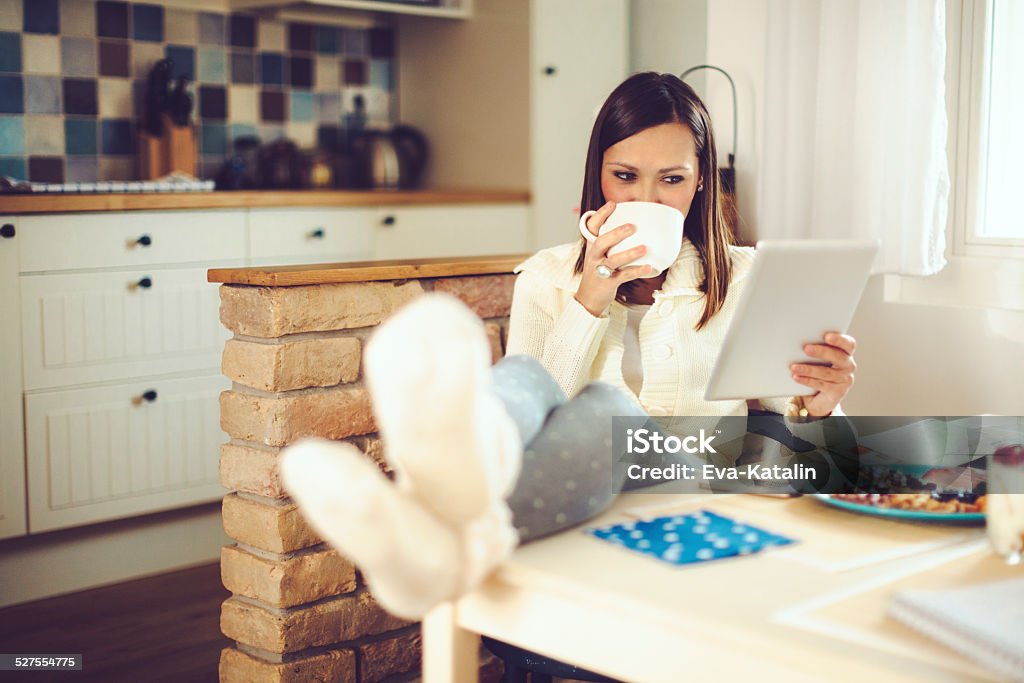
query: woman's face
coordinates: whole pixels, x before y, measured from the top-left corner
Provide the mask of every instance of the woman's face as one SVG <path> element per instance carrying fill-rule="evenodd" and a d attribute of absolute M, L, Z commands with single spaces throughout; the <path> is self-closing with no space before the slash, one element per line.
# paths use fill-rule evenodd
<path fill-rule="evenodd" d="M 687 214 L 701 179 L 694 138 L 689 128 L 682 123 L 667 123 L 647 128 L 609 147 L 602 156 L 601 187 L 606 201 L 622 202 L 641 201 L 665 204 Z"/>

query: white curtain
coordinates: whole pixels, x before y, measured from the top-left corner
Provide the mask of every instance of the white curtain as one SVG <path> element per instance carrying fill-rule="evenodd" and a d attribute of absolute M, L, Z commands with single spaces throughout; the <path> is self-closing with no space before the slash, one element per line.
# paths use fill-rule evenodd
<path fill-rule="evenodd" d="M 762 238 L 833 238 L 878 239 L 882 245 L 875 272 L 927 275 L 944 267 L 945 232 L 949 189 L 946 148 L 947 122 L 945 103 L 945 0 L 770 0 L 768 12 L 764 128 L 759 198 L 758 235 Z"/>

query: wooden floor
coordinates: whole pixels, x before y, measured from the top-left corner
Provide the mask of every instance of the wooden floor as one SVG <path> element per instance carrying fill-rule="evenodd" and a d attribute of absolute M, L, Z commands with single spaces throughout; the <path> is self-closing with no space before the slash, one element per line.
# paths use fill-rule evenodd
<path fill-rule="evenodd" d="M 231 643 L 219 631 L 220 604 L 231 595 L 221 585 L 218 562 L 202 566 L 67 595 L 0 609 L 0 653 L 49 654 L 83 654 L 83 672 L 38 672 L 23 675 L 22 680 L 45 681 L 161 682 L 165 681 L 194 682 L 217 681 L 217 668 L 220 650 Z M 0 680 L 19 680 L 17 674 L 0 673 Z"/>

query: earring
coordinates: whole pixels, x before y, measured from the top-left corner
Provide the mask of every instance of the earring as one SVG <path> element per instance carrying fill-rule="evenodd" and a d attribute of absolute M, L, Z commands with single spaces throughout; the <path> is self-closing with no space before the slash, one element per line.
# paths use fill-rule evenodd
<path fill-rule="evenodd" d="M 702 192 L 704 188 L 702 183 L 698 186 L 697 191 L 698 192 Z"/>

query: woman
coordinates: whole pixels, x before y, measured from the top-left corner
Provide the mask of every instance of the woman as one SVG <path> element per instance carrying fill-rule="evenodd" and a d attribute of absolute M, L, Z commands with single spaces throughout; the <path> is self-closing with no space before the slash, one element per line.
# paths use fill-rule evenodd
<path fill-rule="evenodd" d="M 534 355 L 571 397 L 590 380 L 601 380 L 630 393 L 653 415 L 745 415 L 744 401 L 705 402 L 701 397 L 754 256 L 754 249 L 733 246 L 730 232 L 723 219 L 716 149 L 710 116 L 695 92 L 676 76 L 649 72 L 632 76 L 612 92 L 597 116 L 588 150 L 580 210 L 597 210 L 586 225 L 595 236 L 618 202 L 645 201 L 669 205 L 686 215 L 683 243 L 678 259 L 667 271 L 653 278 L 644 268 L 627 265 L 644 253 L 641 246 L 609 257 L 608 251 L 632 233 L 632 225 L 617 226 L 588 246 L 585 241 L 544 250 L 520 266 L 513 303 L 507 353 Z M 823 416 L 835 411 L 853 382 L 855 340 L 845 335 L 831 334 L 804 349 L 807 354 L 832 365 L 793 364 L 793 378 L 816 392 L 803 399 L 761 401 L 765 408 L 783 413 Z"/>
<path fill-rule="evenodd" d="M 416 619 L 435 605 L 472 589 L 520 543 L 576 525 L 605 509 L 625 483 L 612 451 L 612 416 L 745 414 L 745 401 L 704 402 L 701 396 L 753 254 L 752 250 L 733 247 L 722 219 L 714 140 L 708 113 L 693 91 L 674 76 L 645 73 L 631 77 L 612 93 L 595 122 L 587 159 L 582 209 L 598 209 L 585 226 L 596 235 L 617 202 L 641 200 L 666 204 L 686 213 L 685 236 L 677 260 L 659 277 L 629 263 L 642 253 L 643 247 L 612 257 L 607 251 L 630 233 L 631 226 L 617 226 L 587 247 L 582 243 L 546 249 L 522 264 L 513 299 L 507 357 L 491 369 L 489 347 L 479 319 L 454 300 L 431 294 L 412 303 L 379 327 L 366 346 L 364 365 L 377 423 L 397 479 L 392 485 L 362 453 L 348 444 L 309 440 L 288 448 L 281 457 L 283 482 L 315 529 L 359 566 L 374 595 L 389 612 Z M 817 391 L 801 405 L 792 399 L 788 408 L 822 416 L 834 411 L 853 380 L 852 338 L 828 334 L 822 344 L 809 345 L 806 352 L 832 364 L 831 368 L 795 365 L 794 378 Z"/>

